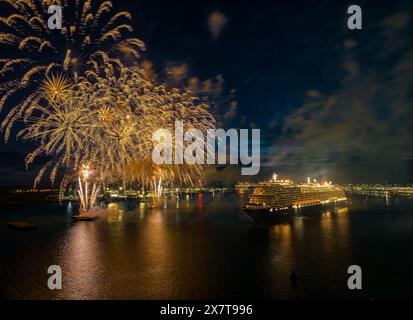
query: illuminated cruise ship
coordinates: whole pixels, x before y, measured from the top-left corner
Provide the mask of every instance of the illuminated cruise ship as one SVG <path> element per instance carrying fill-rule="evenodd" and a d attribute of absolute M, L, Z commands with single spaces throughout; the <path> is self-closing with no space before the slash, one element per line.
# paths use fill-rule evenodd
<path fill-rule="evenodd" d="M 294 184 L 292 180 L 279 179 L 275 173 L 271 180 L 259 183 L 250 196 L 248 204 L 242 209 L 256 221 L 275 221 L 281 218 L 285 218 L 290 216 L 308 211 L 317 211 L 325 207 L 332 207 L 341 205 L 347 202 L 344 190 L 339 187 L 332 184 L 332 182 L 318 181 L 314 180 L 311 182 L 309 177 L 306 183 Z"/>

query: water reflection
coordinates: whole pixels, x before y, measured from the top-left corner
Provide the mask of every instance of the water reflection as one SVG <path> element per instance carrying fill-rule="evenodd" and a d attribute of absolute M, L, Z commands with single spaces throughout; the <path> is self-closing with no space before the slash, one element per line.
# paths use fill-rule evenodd
<path fill-rule="evenodd" d="M 251 223 L 244 225 L 253 232 L 251 239 L 237 237 L 243 228 L 239 224 L 235 242 L 238 244 L 232 249 L 227 235 L 228 229 L 222 234 L 206 233 L 203 227 L 205 218 L 211 218 L 211 214 L 223 215 L 230 206 L 220 195 L 209 198 L 196 196 L 189 202 L 185 197 L 180 204 L 188 204 L 190 208 L 177 206 L 176 200 L 168 203 L 168 208 L 148 208 L 144 203 L 138 204 L 133 211 L 125 211 L 126 205 L 121 203 L 113 203 L 108 206 L 106 215 L 99 222 L 75 224 L 65 239 L 61 260 L 70 281 L 61 297 L 80 298 L 108 297 L 115 298 L 164 298 L 179 297 L 179 287 L 189 288 L 191 284 L 185 275 L 193 272 L 196 265 L 200 274 L 213 272 L 210 276 L 228 277 L 223 275 L 230 271 L 231 275 L 244 273 L 242 268 L 236 271 L 226 268 L 229 250 L 241 250 L 233 258 L 249 269 L 245 272 L 264 270 L 262 281 L 270 284 L 269 296 L 280 294 L 290 298 L 297 298 L 303 293 L 291 284 L 288 277 L 292 270 L 296 270 L 302 276 L 315 269 L 330 275 L 338 272 L 337 265 L 351 265 L 351 245 L 349 227 L 348 208 L 342 208 L 308 216 L 298 216 L 286 223 L 258 229 Z M 194 238 L 188 238 L 185 231 L 179 226 L 191 216 L 195 216 L 189 232 Z M 304 289 L 310 280 L 304 278 Z M 260 281 L 249 286 L 260 286 Z M 234 217 L 241 217 L 238 210 Z M 197 286 L 206 286 L 201 281 Z M 101 279 L 111 279 L 107 283 Z M 125 290 L 120 293 L 120 287 Z"/>
<path fill-rule="evenodd" d="M 294 263 L 293 240 L 293 226 L 290 224 L 283 224 L 274 226 L 269 230 L 272 234 L 272 241 L 276 241 L 278 243 L 274 257 L 274 262 L 279 266 L 277 271 L 286 274 L 291 271 L 294 267 Z"/>
<path fill-rule="evenodd" d="M 60 208 L 61 214 L 52 219 L 61 219 L 60 227 L 55 229 L 52 222 L 47 228 L 43 223 L 50 223 L 51 215 L 38 220 L 39 232 L 27 234 L 7 233 L 7 241 L 13 253 L 7 256 L 10 266 L 3 267 L 1 276 L 17 285 L 8 291 L 15 297 L 43 297 L 79 299 L 136 299 L 235 298 L 309 298 L 320 297 L 335 298 L 350 294 L 346 287 L 347 267 L 352 264 L 357 264 L 361 255 L 366 266 L 380 266 L 385 251 L 388 264 L 404 259 L 407 270 L 413 263 L 408 255 L 397 253 L 398 248 L 403 248 L 404 253 L 411 249 L 409 228 L 404 230 L 403 237 L 397 237 L 403 230 L 388 232 L 398 226 L 394 217 L 403 217 L 403 225 L 412 225 L 411 215 L 402 215 L 401 211 L 387 209 L 383 215 L 369 209 L 367 214 L 353 209 L 343 208 L 291 219 L 288 223 L 270 226 L 257 226 L 239 209 L 243 200 L 235 195 L 217 195 L 184 197 L 179 201 L 170 201 L 167 208 L 150 209 L 143 203 L 132 206 L 122 202 L 110 204 L 98 221 L 71 223 L 66 226 L 69 206 Z M 63 272 L 63 291 L 38 290 L 39 284 L 44 283 L 45 273 L 35 268 L 57 264 L 61 265 Z M 33 287 L 18 286 L 23 276 L 14 270 L 21 270 L 23 265 L 29 275 L 39 275 Z M 292 286 L 289 275 L 293 269 L 297 271 L 299 278 L 297 289 Z M 24 241 L 26 235 L 35 245 L 30 251 Z M 375 250 L 378 242 L 382 245 L 388 250 Z M 370 274 L 374 274 L 376 268 L 370 267 Z M 58 252 L 57 262 L 52 252 Z M 404 277 L 408 280 L 410 274 L 406 271 Z M 389 237 L 382 240 L 383 232 Z M 370 236 L 372 241 L 363 241 Z"/>
<path fill-rule="evenodd" d="M 108 213 L 108 217 L 107 219 L 109 223 L 114 223 L 121 222 L 123 219 L 124 212 L 124 208 L 117 203 L 110 203 L 107 208 Z"/>
<path fill-rule="evenodd" d="M 139 203 L 136 209 L 138 213 L 138 220 L 142 222 L 145 217 L 145 203 L 141 202 L 142 203 Z"/>
<path fill-rule="evenodd" d="M 341 208 L 333 211 L 328 211 L 324 212 L 321 216 L 320 223 L 320 233 L 322 242 L 323 250 L 326 254 L 333 254 L 336 252 L 337 248 L 341 248 L 343 253 L 347 252 L 347 248 L 350 244 L 350 235 L 348 230 L 349 228 L 348 223 L 349 223 L 347 214 L 348 212 L 348 208 Z"/>
<path fill-rule="evenodd" d="M 63 276 L 63 284 L 64 290 L 56 291 L 60 298 L 67 299 L 96 299 L 101 298 L 105 291 L 99 292 L 102 287 L 104 276 L 102 268 L 101 253 L 102 248 L 99 240 L 97 230 L 98 226 L 93 223 L 79 223 L 69 230 L 61 246 L 62 253 L 59 259 L 59 264 L 62 268 Z"/>
<path fill-rule="evenodd" d="M 70 200 L 67 204 L 66 209 L 66 213 L 69 215 L 73 215 L 74 213 L 73 206 L 71 201 Z"/>
<path fill-rule="evenodd" d="M 269 243 L 266 247 L 266 255 L 270 257 L 269 263 L 265 270 L 267 271 L 266 276 L 274 289 L 270 294 L 274 295 L 281 290 L 283 296 L 295 299 L 312 293 L 307 292 L 312 287 L 322 288 L 332 283 L 343 283 L 346 273 L 346 268 L 353 263 L 352 257 L 351 237 L 348 213 L 348 207 L 314 214 L 294 217 L 287 223 L 276 225 L 268 229 L 269 239 L 263 243 Z M 298 288 L 290 282 L 289 276 L 293 269 L 299 274 L 300 279 Z M 313 283 L 315 279 L 322 280 L 320 284 Z M 314 272 L 318 274 L 314 277 Z"/>

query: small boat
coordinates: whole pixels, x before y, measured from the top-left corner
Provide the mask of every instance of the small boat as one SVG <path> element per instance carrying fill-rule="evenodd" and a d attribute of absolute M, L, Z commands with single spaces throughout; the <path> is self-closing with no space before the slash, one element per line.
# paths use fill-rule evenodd
<path fill-rule="evenodd" d="M 37 228 L 37 226 L 33 224 L 27 222 L 21 221 L 12 221 L 14 222 L 10 222 L 5 226 L 11 229 L 18 230 L 33 230 Z"/>
<path fill-rule="evenodd" d="M 72 219 L 76 221 L 92 221 L 97 219 L 98 217 L 99 216 L 85 215 L 75 215 L 77 216 L 73 216 Z"/>

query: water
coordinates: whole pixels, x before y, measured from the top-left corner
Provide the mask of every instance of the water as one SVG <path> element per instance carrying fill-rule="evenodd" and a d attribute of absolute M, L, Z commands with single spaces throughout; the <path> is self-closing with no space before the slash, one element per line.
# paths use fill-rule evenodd
<path fill-rule="evenodd" d="M 71 217 L 74 208 L 67 204 L 52 204 L 0 207 L 0 224 L 13 220 L 24 220 L 37 224 L 39 229 L 26 232 L 0 228 L 1 257 L 0 278 L 2 296 L 9 299 L 196 299 L 203 298 L 334 299 L 411 298 L 413 279 L 413 203 L 404 198 L 390 201 L 354 201 L 349 207 L 304 217 L 294 218 L 290 223 L 272 226 L 257 226 L 239 208 L 245 198 L 234 194 L 218 194 L 184 199 L 166 209 L 149 209 L 142 204 L 134 208 L 124 204 L 111 204 L 106 215 L 97 221 L 72 223 Z M 347 267 L 354 264 L 361 265 L 363 272 L 363 290 L 347 290 Z M 60 265 L 63 272 L 63 289 L 52 291 L 47 288 L 47 267 L 55 264 Z M 296 287 L 289 281 L 289 274 L 294 268 L 300 277 Z"/>

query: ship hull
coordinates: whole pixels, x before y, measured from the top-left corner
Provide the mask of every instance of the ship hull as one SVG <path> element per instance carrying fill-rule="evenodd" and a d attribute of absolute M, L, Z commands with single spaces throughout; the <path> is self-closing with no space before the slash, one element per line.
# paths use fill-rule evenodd
<path fill-rule="evenodd" d="M 300 216 L 311 214 L 320 213 L 326 210 L 334 208 L 339 208 L 345 206 L 347 203 L 347 201 L 341 201 L 333 203 L 325 204 L 320 204 L 298 208 L 298 209 L 290 207 L 284 210 L 276 211 L 269 208 L 248 208 L 246 207 L 242 208 L 244 212 L 248 214 L 256 223 L 268 223 L 272 224 L 288 222 L 295 217 Z"/>
<path fill-rule="evenodd" d="M 278 213 L 273 213 L 268 210 L 270 209 L 253 209 L 243 208 L 243 211 L 251 217 L 255 223 L 275 224 L 280 223 L 287 222 L 295 215 L 291 212 L 283 213 L 282 214 Z"/>

